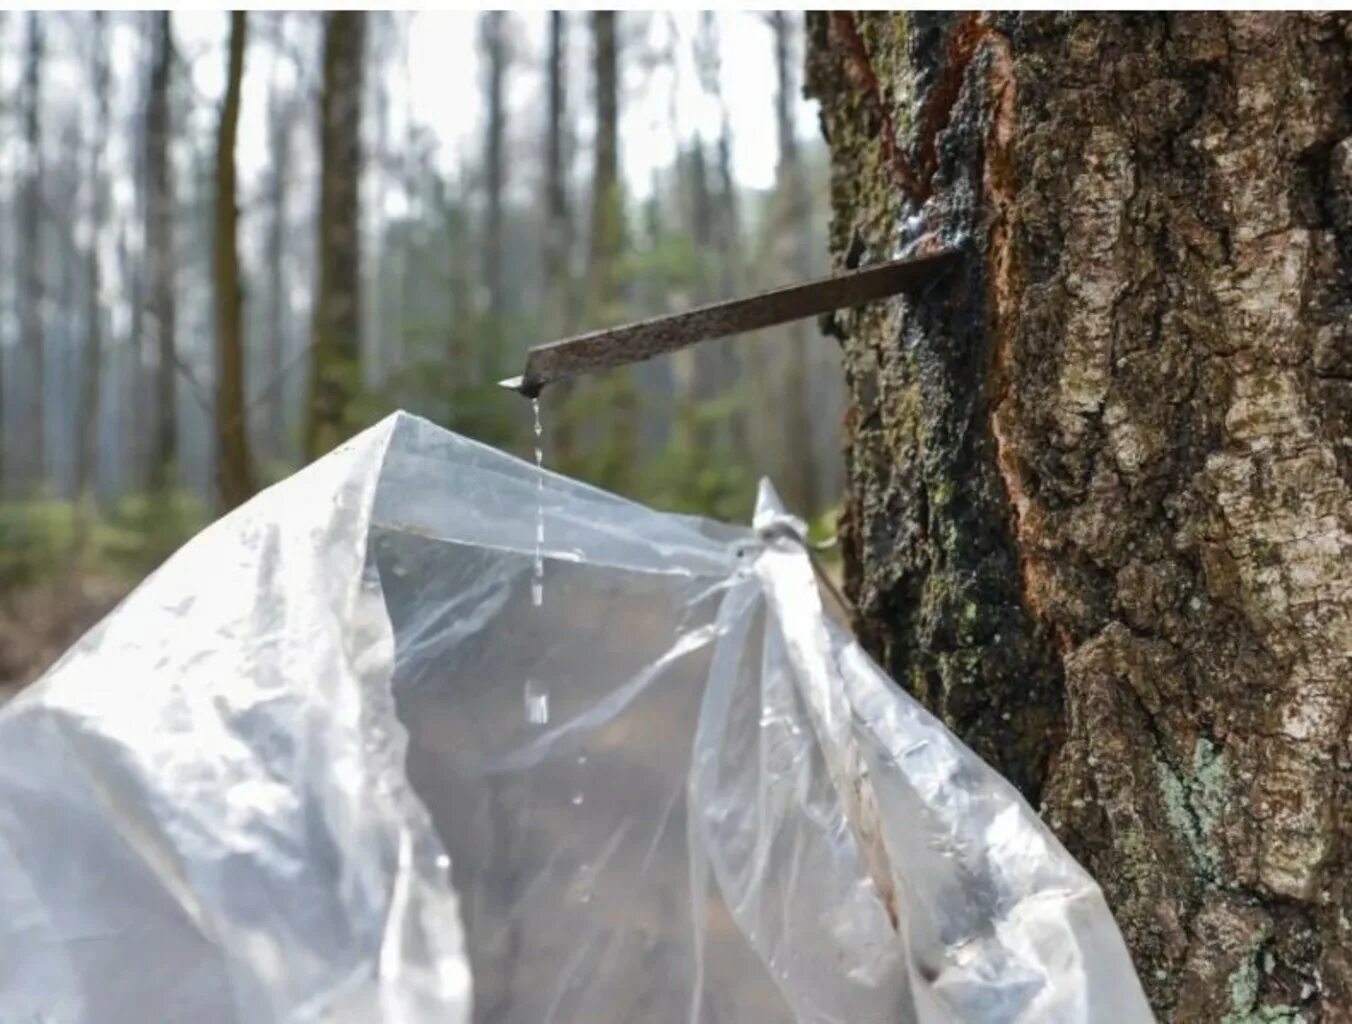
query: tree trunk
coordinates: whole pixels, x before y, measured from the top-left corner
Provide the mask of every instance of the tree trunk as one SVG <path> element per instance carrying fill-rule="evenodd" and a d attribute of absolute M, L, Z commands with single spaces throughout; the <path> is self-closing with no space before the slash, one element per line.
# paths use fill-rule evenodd
<path fill-rule="evenodd" d="M 619 174 L 618 126 L 619 120 L 619 75 L 616 11 L 593 11 L 590 15 L 595 132 L 584 315 L 588 327 L 613 323 L 623 314 L 618 263 L 624 240 L 624 213 Z M 637 411 L 631 371 L 626 368 L 577 384 L 564 382 L 549 389 L 556 461 L 564 472 L 586 472 L 596 482 L 623 490 L 625 472 L 636 465 Z M 580 460 L 584 427 L 586 435 L 596 439 L 602 451 L 598 464 L 585 468 Z"/>
<path fill-rule="evenodd" d="M 597 325 L 613 324 L 625 315 L 620 259 L 626 242 L 625 213 L 619 161 L 619 46 L 616 11 L 593 11 L 592 16 L 596 125 L 589 266 L 590 316 Z M 585 427 L 596 441 L 593 451 L 600 456 L 593 463 L 591 474 L 600 485 L 623 491 L 631 487 L 639 462 L 640 417 L 633 367 L 624 367 L 588 382 L 583 398 L 572 411 L 573 419 L 585 419 Z"/>
<path fill-rule="evenodd" d="M 156 361 L 152 443 L 149 464 L 149 490 L 163 499 L 173 489 L 177 456 L 176 376 L 177 372 L 175 284 L 175 185 L 170 147 L 173 129 L 170 100 L 174 57 L 171 16 L 167 10 L 155 13 L 153 55 L 146 110 L 146 179 L 147 183 L 145 239 L 150 313 L 155 339 Z"/>
<path fill-rule="evenodd" d="M 813 15 L 809 64 L 833 155 L 834 249 L 838 259 L 882 260 L 922 227 L 966 248 L 961 265 L 922 297 L 838 315 L 851 398 L 844 549 L 861 635 L 892 673 L 1021 787 L 1106 890 L 1160 1017 L 1173 1021 L 1352 1020 L 1352 503 L 1352 21 L 1345 15 L 1185 13 L 1150 15 Z"/>
<path fill-rule="evenodd" d="M 565 133 L 567 115 L 566 96 L 567 69 L 564 47 L 564 13 L 556 10 L 550 12 L 547 75 L 547 113 L 545 198 L 544 275 L 547 307 L 564 319 L 559 326 L 561 334 L 572 326 L 568 298 L 569 259 L 571 251 L 571 221 L 568 202 Z"/>
<path fill-rule="evenodd" d="M 500 331 L 504 308 L 503 254 L 504 250 L 503 199 L 506 171 L 504 157 L 505 117 L 504 90 L 507 59 L 507 39 L 506 12 L 490 11 L 480 15 L 481 45 L 487 68 L 485 96 L 486 108 L 484 150 L 484 176 L 486 199 L 486 212 L 484 230 L 484 284 L 487 295 L 491 332 Z M 471 372 L 469 367 L 459 367 L 457 373 Z"/>
<path fill-rule="evenodd" d="M 245 12 L 231 12 L 227 87 L 221 110 L 216 155 L 215 257 L 214 263 L 217 337 L 216 420 L 218 493 L 223 507 L 230 510 L 246 501 L 254 492 L 245 402 L 245 349 L 243 336 L 242 291 L 237 242 L 238 217 L 235 158 L 247 25 Z"/>
<path fill-rule="evenodd" d="M 104 428 L 112 430 L 118 443 L 116 472 L 110 484 L 114 496 L 139 488 L 145 477 L 141 460 L 146 447 L 142 442 L 144 421 L 137 412 L 148 407 L 147 381 L 143 372 L 146 341 L 144 309 L 146 305 L 144 263 L 132 253 L 131 225 L 124 222 L 119 229 L 117 242 L 119 277 L 125 283 L 124 298 L 128 308 L 128 323 L 123 340 L 114 356 L 113 388 L 114 422 Z M 144 163 L 138 155 L 133 173 L 133 211 L 144 224 L 146 206 Z"/>
<path fill-rule="evenodd" d="M 29 464 L 26 468 L 26 484 L 30 491 L 40 488 L 47 477 L 46 402 L 46 352 L 43 223 L 42 80 L 42 67 L 44 52 L 41 16 L 31 11 L 27 17 L 27 41 L 23 71 L 22 108 L 25 165 L 19 211 L 19 238 L 16 282 L 20 312 L 21 349 L 26 357 L 28 372 L 19 378 L 25 381 L 29 396 L 23 416 Z M 0 460 L 4 454 L 3 438 L 0 438 Z"/>
<path fill-rule="evenodd" d="M 359 188 L 364 186 L 368 200 L 364 207 L 363 229 L 374 256 L 364 262 L 361 269 L 361 384 L 379 392 L 384 389 L 389 377 L 389 333 L 384 327 L 395 319 L 384 307 L 383 282 L 388 250 L 386 216 L 388 172 L 391 166 L 388 63 L 398 30 L 395 11 L 372 12 L 368 22 L 364 57 L 366 91 L 362 103 L 371 126 L 368 130 L 370 150 Z"/>
<path fill-rule="evenodd" d="M 800 160 L 793 118 L 793 106 L 797 93 L 792 60 L 794 22 L 786 12 L 780 11 L 770 13 L 774 45 L 777 85 L 775 109 L 779 156 L 777 173 L 778 213 L 776 228 L 791 280 L 804 280 L 810 274 L 808 207 L 805 174 Z M 787 506 L 809 520 L 820 510 L 812 412 L 808 394 L 809 345 L 813 344 L 809 326 L 799 321 L 789 326 L 781 395 L 783 480 Z"/>
<path fill-rule="evenodd" d="M 312 364 L 305 442 L 306 459 L 315 459 L 340 442 L 354 425 L 350 407 L 360 385 L 360 325 L 359 192 L 361 157 L 361 102 L 363 87 L 365 16 L 361 11 L 335 11 L 325 14 L 323 81 L 320 102 L 320 140 L 319 281 L 313 311 Z"/>
<path fill-rule="evenodd" d="M 743 276 L 740 207 L 732 161 L 731 119 L 721 85 L 721 42 L 714 12 L 704 11 L 700 16 L 695 39 L 695 62 L 702 88 L 720 111 L 720 125 L 714 169 L 717 175 L 713 242 L 717 256 L 717 271 L 713 289 L 719 298 L 729 298 L 738 294 Z M 747 465 L 753 461 L 747 411 L 749 403 L 743 367 L 757 363 L 756 344 L 748 339 L 729 339 L 696 347 L 700 380 L 696 393 L 703 397 L 723 399 L 728 407 L 726 435 L 729 458 L 734 464 Z"/>
<path fill-rule="evenodd" d="M 87 182 L 90 197 L 89 218 L 89 240 L 86 252 L 86 335 L 82 361 L 80 401 L 74 412 L 78 420 L 75 493 L 78 505 L 75 553 L 78 561 L 86 552 L 94 515 L 103 366 L 102 247 L 106 216 L 106 184 L 104 180 L 103 159 L 109 112 L 110 78 L 104 13 L 95 11 L 91 36 L 91 85 L 95 103 L 96 119 L 89 140 Z"/>
<path fill-rule="evenodd" d="M 588 265 L 590 290 L 593 307 L 592 314 L 604 318 L 618 300 L 619 294 L 616 264 L 622 244 L 623 212 L 619 181 L 618 128 L 618 67 L 615 11 L 594 11 L 592 17 L 596 127 L 589 258 Z"/>
<path fill-rule="evenodd" d="M 294 127 L 293 100 L 281 98 L 275 85 L 269 95 L 268 128 L 272 166 L 269 174 L 267 195 L 268 217 L 264 247 L 264 259 L 267 270 L 267 373 L 265 381 L 267 410 L 267 443 L 270 456 L 279 461 L 285 459 L 290 449 L 287 439 L 285 404 L 288 392 L 283 379 L 287 363 L 289 343 L 289 279 L 286 255 L 289 217 L 287 201 L 292 160 L 291 135 Z"/>
<path fill-rule="evenodd" d="M 697 305 L 713 300 L 717 287 L 720 268 L 718 211 L 703 139 L 697 133 L 684 152 L 677 155 L 677 185 L 681 191 L 683 219 L 693 245 L 696 262 L 688 301 Z M 734 382 L 722 377 L 722 356 L 728 345 L 698 345 L 673 354 L 672 365 L 676 381 L 677 414 L 695 424 L 696 405 L 716 398 L 721 390 Z M 690 442 L 707 451 L 714 442 L 712 424 L 701 424 Z M 655 183 L 652 202 L 658 203 L 660 195 Z M 657 282 L 665 290 L 667 283 Z"/>

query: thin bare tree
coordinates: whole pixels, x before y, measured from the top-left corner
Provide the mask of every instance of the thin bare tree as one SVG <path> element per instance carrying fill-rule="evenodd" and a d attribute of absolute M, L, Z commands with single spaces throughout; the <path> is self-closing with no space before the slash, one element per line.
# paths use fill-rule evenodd
<path fill-rule="evenodd" d="M 170 147 L 174 129 L 171 96 L 175 59 L 171 15 L 167 10 L 154 14 L 152 60 L 145 115 L 146 153 L 145 256 L 148 269 L 149 320 L 155 341 L 156 359 L 152 433 L 148 483 L 152 493 L 165 497 L 173 487 L 177 457 L 177 401 L 176 294 L 175 179 Z"/>
<path fill-rule="evenodd" d="M 775 115 L 778 145 L 776 238 L 790 279 L 801 280 L 810 275 L 807 186 L 792 115 L 799 88 L 793 55 L 801 16 L 778 10 L 770 14 L 776 73 Z M 809 392 L 808 370 L 813 329 L 800 321 L 786 328 L 789 335 L 785 355 L 780 397 L 782 444 L 781 464 L 786 498 L 790 506 L 809 519 L 821 510 L 813 420 Z"/>
<path fill-rule="evenodd" d="M 572 226 L 568 198 L 567 165 L 567 65 L 565 45 L 565 13 L 557 10 L 550 12 L 547 66 L 547 111 L 545 153 L 545 228 L 543 242 L 543 255 L 546 304 L 565 320 L 558 326 L 565 331 L 570 325 L 569 305 L 567 301 Z"/>
<path fill-rule="evenodd" d="M 612 11 L 596 11 L 591 14 L 593 50 L 593 73 L 596 126 L 595 130 L 590 239 L 588 269 L 590 297 L 594 307 L 592 315 L 606 316 L 606 310 L 618 300 L 617 261 L 623 242 L 623 213 L 620 189 L 618 136 L 619 100 L 616 13 Z"/>
<path fill-rule="evenodd" d="M 504 240 L 503 206 L 507 172 L 504 149 L 506 128 L 505 88 L 509 56 L 507 14 L 502 11 L 490 11 L 480 15 L 480 44 L 486 66 L 484 100 L 486 109 L 483 160 L 483 175 L 485 194 L 485 216 L 483 236 L 483 277 L 487 300 L 487 310 L 493 330 L 500 330 L 505 298 L 503 273 Z M 468 372 L 470 368 L 461 367 L 456 372 Z"/>
<path fill-rule="evenodd" d="M 242 310 L 243 297 L 238 250 L 238 209 L 235 159 L 247 33 L 247 14 L 238 11 L 231 13 L 226 91 L 222 102 L 217 134 L 214 269 L 217 342 L 217 365 L 215 415 L 217 451 L 217 484 L 220 503 L 228 509 L 238 506 L 252 495 L 254 488 L 245 403 L 245 351 Z"/>
<path fill-rule="evenodd" d="M 361 11 L 335 11 L 325 14 L 323 76 L 320 99 L 320 149 L 321 169 L 319 222 L 319 280 L 314 305 L 311 351 L 312 362 L 304 448 L 307 458 L 317 458 L 339 443 L 352 427 L 350 406 L 361 382 L 360 311 L 360 221 L 361 113 L 363 87 L 365 16 Z"/>
<path fill-rule="evenodd" d="M 78 511 L 75 553 L 78 562 L 86 554 L 94 517 L 99 457 L 98 444 L 101 411 L 104 329 L 102 245 L 107 217 L 107 184 L 104 178 L 105 128 L 109 119 L 110 70 L 106 36 L 106 14 L 93 12 L 90 39 L 90 82 L 95 108 L 95 123 L 88 142 L 86 181 L 89 200 L 88 215 L 89 233 L 85 256 L 86 284 L 86 330 L 80 377 L 80 401 L 74 412 L 77 419 L 76 490 Z"/>
<path fill-rule="evenodd" d="M 44 219 L 42 214 L 44 167 L 42 119 L 44 40 L 41 15 L 29 11 L 26 20 L 27 31 L 20 105 L 24 138 L 22 189 L 19 202 L 16 288 L 20 319 L 21 349 L 28 363 L 24 377 L 28 395 L 23 414 L 28 464 L 25 468 L 29 492 L 43 485 L 47 474 L 46 396 L 47 386 Z M 0 416 L 0 461 L 4 459 L 3 420 Z"/>

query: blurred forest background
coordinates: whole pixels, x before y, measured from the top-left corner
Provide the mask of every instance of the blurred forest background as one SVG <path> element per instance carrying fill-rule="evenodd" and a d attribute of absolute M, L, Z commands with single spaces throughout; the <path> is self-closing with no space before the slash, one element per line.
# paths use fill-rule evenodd
<path fill-rule="evenodd" d="M 398 13 L 7 13 L 0 23 L 0 688 L 26 680 L 203 523 L 399 407 L 524 456 L 532 446 L 530 406 L 495 383 L 518 372 L 529 344 L 826 272 L 827 156 L 801 92 L 801 14 L 482 13 L 450 18 Z M 659 507 L 745 520 L 759 474 L 773 476 L 793 508 L 811 520 L 828 521 L 840 487 L 839 426 L 843 397 L 835 345 L 806 324 L 720 342 L 545 393 L 546 465 Z M 444 94 L 433 97 L 411 54 L 444 63 Z M 774 169 L 761 181 L 740 172 L 756 160 Z"/>

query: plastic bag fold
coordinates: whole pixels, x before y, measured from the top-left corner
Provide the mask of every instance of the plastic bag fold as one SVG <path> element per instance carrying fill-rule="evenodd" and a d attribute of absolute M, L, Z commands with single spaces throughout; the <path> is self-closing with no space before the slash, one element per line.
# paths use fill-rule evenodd
<path fill-rule="evenodd" d="M 231 514 L 186 545 L 34 686 L 0 711 L 0 1018 L 57 1022 L 579 1022 L 1131 1022 L 1151 1019 L 1124 945 L 1098 890 L 1014 790 L 898 688 L 824 612 L 798 529 L 766 486 L 750 529 L 652 511 L 534 467 L 400 413 Z M 536 554 L 546 563 L 542 605 L 530 593 Z"/>

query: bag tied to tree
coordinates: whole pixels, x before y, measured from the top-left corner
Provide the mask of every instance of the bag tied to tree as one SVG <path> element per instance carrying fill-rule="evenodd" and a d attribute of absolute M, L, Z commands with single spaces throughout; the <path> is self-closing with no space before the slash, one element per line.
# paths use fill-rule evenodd
<path fill-rule="evenodd" d="M 0 711 L 0 1019 L 89 1024 L 316 1022 L 466 1022 L 852 1022 L 1131 1022 L 1151 1019 L 1125 948 L 1098 888 L 1011 787 L 886 677 L 823 609 L 799 527 L 763 486 L 754 528 L 738 529 L 645 508 L 532 466 L 406 415 L 395 415 L 210 527 L 168 561 L 40 681 Z M 543 600 L 533 601 L 538 510 L 543 526 Z"/>

